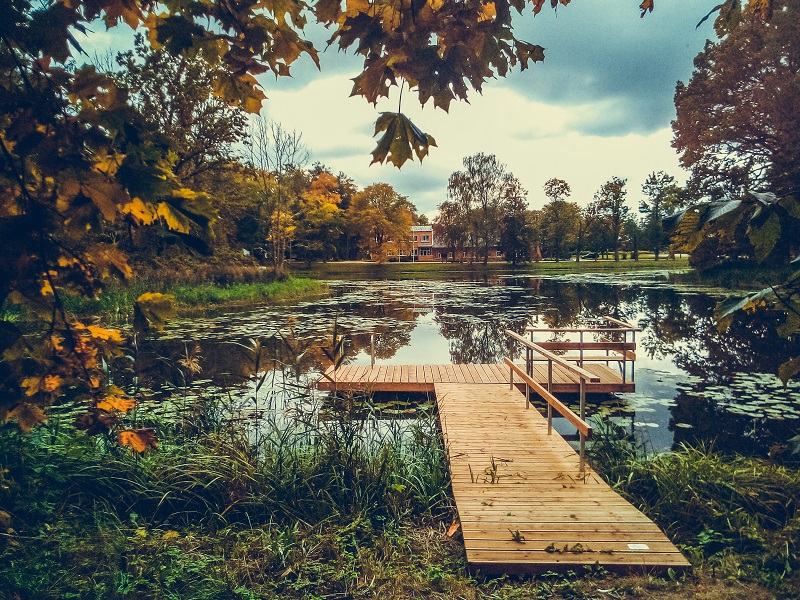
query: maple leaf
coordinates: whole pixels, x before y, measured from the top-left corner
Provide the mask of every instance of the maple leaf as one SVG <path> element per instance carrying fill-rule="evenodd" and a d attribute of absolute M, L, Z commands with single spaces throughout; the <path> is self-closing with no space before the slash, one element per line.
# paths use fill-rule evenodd
<path fill-rule="evenodd" d="M 372 152 L 373 159 L 371 163 L 389 161 L 399 168 L 408 160 L 412 158 L 412 149 L 421 162 L 428 153 L 430 146 L 437 146 L 433 137 L 423 132 L 402 113 L 383 112 L 379 117 L 376 122 L 374 135 L 385 132 L 379 139 L 376 147 Z"/>
<path fill-rule="evenodd" d="M 116 25 L 118 20 L 123 20 L 131 29 L 136 29 L 144 17 L 137 0 L 106 0 L 103 4 L 103 8 L 105 12 L 104 21 L 107 27 L 112 27 Z"/>
<path fill-rule="evenodd" d="M 157 214 L 163 221 L 166 227 L 171 230 L 186 234 L 190 232 L 191 223 L 187 216 L 177 210 L 170 204 L 166 202 L 160 202 L 157 207 Z"/>
<path fill-rule="evenodd" d="M 237 77 L 219 76 L 213 80 L 212 85 L 215 95 L 225 102 L 234 105 L 238 105 L 243 110 L 249 113 L 256 114 L 261 110 L 262 103 L 266 98 L 255 78 L 251 75 L 245 74 Z"/>
<path fill-rule="evenodd" d="M 125 279 L 130 279 L 133 275 L 133 271 L 127 261 L 125 254 L 117 248 L 116 244 L 98 243 L 89 247 L 86 251 L 86 258 L 94 264 L 101 276 L 105 278 L 110 276 L 112 270 Z"/>
<path fill-rule="evenodd" d="M 123 430 L 118 433 L 118 440 L 120 445 L 132 447 L 137 452 L 142 453 L 149 449 L 156 449 L 158 444 L 154 429 L 146 428 L 145 429 L 129 430 Z"/>
<path fill-rule="evenodd" d="M 317 22 L 326 24 L 330 24 L 336 22 L 342 13 L 341 8 L 341 0 L 317 0 L 314 10 Z"/>
<path fill-rule="evenodd" d="M 118 422 L 118 416 L 113 413 L 97 410 L 93 410 L 76 417 L 75 424 L 76 429 L 85 431 L 89 435 L 96 435 L 106 433 L 112 429 Z"/>
<path fill-rule="evenodd" d="M 641 11 L 640 17 L 643 18 L 647 12 L 652 12 L 654 8 L 654 0 L 643 0 L 639 7 Z"/>
<path fill-rule="evenodd" d="M 157 218 L 157 212 L 152 204 L 144 202 L 140 198 L 136 197 L 129 202 L 125 204 L 121 207 L 121 212 L 130 216 L 137 225 L 151 225 Z"/>
<path fill-rule="evenodd" d="M 135 400 L 118 396 L 110 395 L 97 403 L 96 407 L 99 409 L 110 412 L 114 410 L 125 413 L 136 405 Z"/>
<path fill-rule="evenodd" d="M 19 426 L 23 431 L 28 432 L 38 425 L 44 422 L 47 418 L 45 413 L 39 405 L 24 402 L 18 404 L 7 413 L 6 420 L 10 421 L 12 420 L 17 422 Z"/>
<path fill-rule="evenodd" d="M 388 97 L 389 88 L 389 84 L 395 85 L 395 80 L 393 71 L 387 66 L 390 59 L 389 56 L 380 57 L 375 56 L 368 58 L 365 62 L 365 67 L 361 74 L 352 79 L 354 83 L 350 96 L 361 95 L 369 102 L 375 105 L 379 97 Z"/>
<path fill-rule="evenodd" d="M 174 296 L 170 294 L 150 293 L 145 293 L 140 296 L 134 304 L 134 327 L 139 331 L 146 331 L 150 329 L 155 329 L 162 332 L 167 321 L 177 315 L 174 303 Z"/>
<path fill-rule="evenodd" d="M 100 341 L 122 344 L 124 341 L 124 337 L 121 331 L 116 329 L 109 329 L 93 325 L 88 325 L 86 329 L 92 337 Z"/>

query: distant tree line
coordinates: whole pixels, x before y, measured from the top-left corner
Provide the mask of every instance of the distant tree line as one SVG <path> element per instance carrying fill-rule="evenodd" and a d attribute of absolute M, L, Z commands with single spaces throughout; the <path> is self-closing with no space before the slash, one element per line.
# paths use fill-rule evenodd
<path fill-rule="evenodd" d="M 487 261 L 492 249 L 499 249 L 512 264 L 549 259 L 559 261 L 573 257 L 577 260 L 610 256 L 618 261 L 622 252 L 629 252 L 635 260 L 641 250 L 652 251 L 657 259 L 670 244 L 662 220 L 684 204 L 686 195 L 676 184 L 673 177 L 663 172 L 652 172 L 642 188 L 643 198 L 640 203 L 641 218 L 637 218 L 626 204 L 627 195 L 626 180 L 614 177 L 601 186 L 590 203 L 584 207 L 569 199 L 572 193 L 569 183 L 561 179 L 551 177 L 544 185 L 544 191 L 550 202 L 537 211 L 529 208 L 527 193 L 513 174 L 506 172 L 506 168 L 494 155 L 478 154 L 463 159 L 464 170 L 452 173 L 449 180 L 447 200 L 438 206 L 439 212 L 433 223 L 436 238 L 450 250 L 453 259 Z"/>

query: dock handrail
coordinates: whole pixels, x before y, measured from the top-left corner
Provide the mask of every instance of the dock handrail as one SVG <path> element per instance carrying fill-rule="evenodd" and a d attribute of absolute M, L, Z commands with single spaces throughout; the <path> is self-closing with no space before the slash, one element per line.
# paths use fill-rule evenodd
<path fill-rule="evenodd" d="M 526 406 L 530 407 L 530 391 L 532 387 L 538 392 L 539 384 L 532 386 L 528 381 L 532 381 L 534 357 L 534 352 L 541 354 L 548 364 L 548 376 L 546 392 L 548 396 L 542 396 L 547 402 L 548 428 L 548 434 L 552 434 L 552 411 L 553 405 L 547 397 L 552 397 L 553 364 L 556 364 L 579 378 L 580 415 L 579 420 L 588 427 L 585 421 L 585 409 L 586 381 L 596 383 L 601 380 L 598 376 L 584 369 L 569 362 L 563 358 L 551 352 L 511 330 L 506 330 L 507 337 L 522 344 L 526 350 L 526 365 L 525 374 Z M 580 438 L 579 452 L 580 458 L 580 473 L 585 472 L 585 441 L 588 435 L 578 427 Z M 510 368 L 510 379 L 512 379 L 516 367 L 510 357 L 504 361 Z M 566 407 L 555 399 L 562 407 Z M 565 413 L 558 411 L 566 417 Z M 585 431 L 590 433 L 590 428 Z"/>
<path fill-rule="evenodd" d="M 590 362 L 603 361 L 607 364 L 611 362 L 618 363 L 624 383 L 628 374 L 628 362 L 630 366 L 631 381 L 635 379 L 636 341 L 636 333 L 642 331 L 640 328 L 612 317 L 604 316 L 601 319 L 611 325 L 603 327 L 577 327 L 543 328 L 530 325 L 525 328 L 525 333 L 530 334 L 530 340 L 534 342 L 534 334 L 541 333 L 579 333 L 579 341 L 541 341 L 535 342 L 541 347 L 547 350 L 559 351 L 578 350 L 580 354 L 568 358 L 575 361 L 582 367 L 585 361 Z M 583 341 L 586 333 L 603 336 L 595 341 Z M 605 356 L 590 355 L 586 357 L 585 351 L 605 350 Z M 602 334 L 621 334 L 623 340 L 615 341 L 612 335 L 604 336 Z"/>
<path fill-rule="evenodd" d="M 526 374 L 519 365 L 516 365 L 510 358 L 504 358 L 504 362 L 510 369 L 510 386 L 513 387 L 514 383 L 514 372 L 518 375 L 526 385 L 532 389 L 550 405 L 554 408 L 583 435 L 588 439 L 592 437 L 592 428 L 585 420 L 580 417 L 548 391 L 539 383 Z M 548 410 L 548 434 L 552 433 L 552 413 Z M 529 392 L 526 395 L 526 407 L 529 407 L 530 401 Z"/>
<path fill-rule="evenodd" d="M 529 350 L 537 352 L 543 356 L 550 363 L 555 363 L 578 376 L 593 383 L 599 382 L 600 378 L 596 375 L 589 372 L 580 367 L 569 362 L 560 356 L 555 354 L 535 343 L 523 337 L 511 330 L 506 330 L 506 335 L 522 344 Z"/>

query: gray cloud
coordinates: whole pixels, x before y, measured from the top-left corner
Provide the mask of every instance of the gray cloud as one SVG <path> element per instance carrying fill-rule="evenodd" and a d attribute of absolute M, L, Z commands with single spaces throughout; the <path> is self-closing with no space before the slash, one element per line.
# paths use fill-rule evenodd
<path fill-rule="evenodd" d="M 689 79 L 693 59 L 713 32 L 708 22 L 697 31 L 695 24 L 711 7 L 706 0 L 657 3 L 655 11 L 641 19 L 635 2 L 628 0 L 607 0 L 602 3 L 574 2 L 558 11 L 557 15 L 544 9 L 536 18 L 523 17 L 516 20 L 517 37 L 545 46 L 546 59 L 526 71 L 509 77 L 506 84 L 529 98 L 553 104 L 565 105 L 618 103 L 621 108 L 610 115 L 598 114 L 597 122 L 577 123 L 580 132 L 595 135 L 647 134 L 669 125 L 674 115 L 673 95 L 676 81 Z"/>

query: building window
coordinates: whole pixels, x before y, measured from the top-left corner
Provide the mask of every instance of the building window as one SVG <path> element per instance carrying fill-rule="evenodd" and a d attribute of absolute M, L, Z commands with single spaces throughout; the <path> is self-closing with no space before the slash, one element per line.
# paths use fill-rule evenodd
<path fill-rule="evenodd" d="M 405 251 L 401 250 L 399 252 L 399 256 L 405 256 Z"/>
<path fill-rule="evenodd" d="M 501 257 L 502 255 L 502 251 L 497 249 L 496 254 L 497 257 Z"/>
<path fill-rule="evenodd" d="M 423 235 L 422 237 L 422 241 L 425 242 L 429 242 L 430 240 L 430 236 L 428 235 Z"/>
<path fill-rule="evenodd" d="M 454 255 L 452 251 L 449 251 L 447 255 L 448 259 L 453 259 Z"/>
<path fill-rule="evenodd" d="M 416 242 L 418 241 L 418 236 L 416 235 L 413 236 L 413 241 Z"/>
<path fill-rule="evenodd" d="M 421 248 L 419 251 L 419 255 L 422 256 L 430 256 L 432 255 L 431 250 L 431 248 Z"/>

